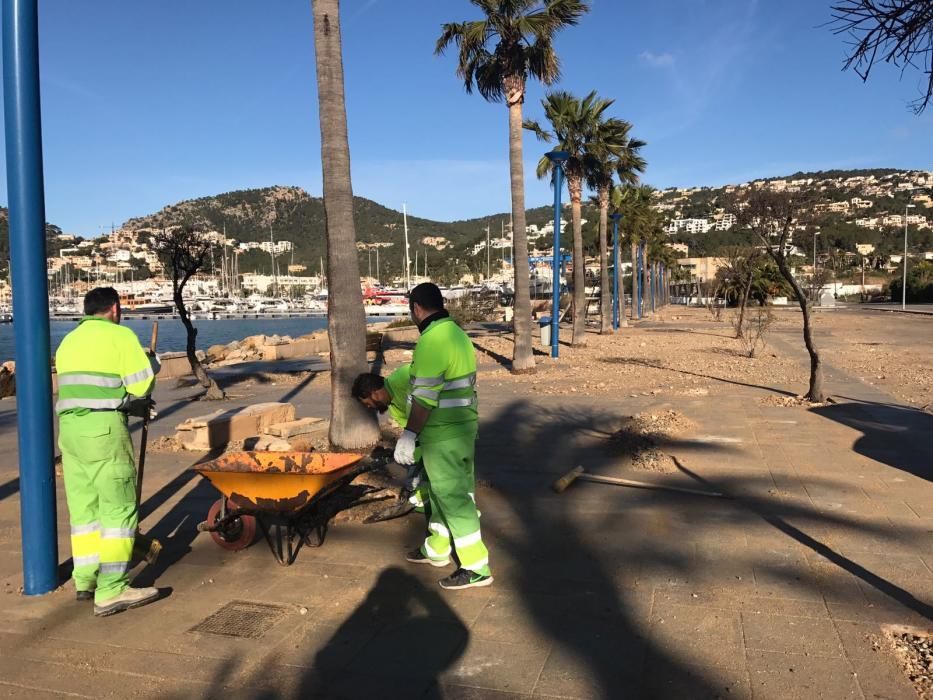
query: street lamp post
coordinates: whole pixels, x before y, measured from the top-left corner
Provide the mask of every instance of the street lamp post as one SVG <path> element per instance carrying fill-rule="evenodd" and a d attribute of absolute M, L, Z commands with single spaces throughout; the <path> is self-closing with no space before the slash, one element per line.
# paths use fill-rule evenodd
<path fill-rule="evenodd" d="M 618 213 L 614 213 L 609 216 L 613 221 L 613 264 L 612 305 L 613 329 L 618 330 L 620 326 L 620 284 L 621 276 L 619 266 L 619 221 L 623 216 Z"/>
<path fill-rule="evenodd" d="M 564 151 L 552 151 L 545 154 L 554 166 L 554 227 L 552 300 L 551 327 L 551 355 L 554 359 L 559 357 L 559 337 L 560 285 L 561 253 L 560 246 L 561 192 L 563 184 L 563 165 L 570 155 Z"/>
<path fill-rule="evenodd" d="M 902 310 L 906 310 L 906 297 L 907 275 L 908 238 L 908 210 L 917 206 L 909 203 L 905 205 L 904 228 L 904 250 L 902 264 L 903 269 L 902 290 Z"/>

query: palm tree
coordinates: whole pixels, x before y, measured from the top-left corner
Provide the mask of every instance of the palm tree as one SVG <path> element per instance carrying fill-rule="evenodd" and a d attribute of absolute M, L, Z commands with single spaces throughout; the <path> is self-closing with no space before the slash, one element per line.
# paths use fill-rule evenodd
<path fill-rule="evenodd" d="M 444 24 L 434 52 L 441 55 L 452 42 L 459 50 L 457 74 L 463 81 L 468 94 L 477 89 L 483 98 L 491 102 L 505 102 L 509 112 L 509 141 L 514 257 L 513 264 L 515 279 L 513 373 L 533 372 L 535 368 L 532 340 L 530 288 L 526 227 L 522 138 L 522 110 L 528 77 L 539 80 L 546 85 L 553 84 L 560 76 L 559 61 L 553 47 L 553 39 L 560 30 L 577 24 L 581 16 L 589 9 L 587 3 L 578 0 L 490 0 L 469 0 L 484 13 L 486 19 Z"/>
<path fill-rule="evenodd" d="M 636 289 L 638 284 L 637 253 L 639 245 L 650 240 L 660 225 L 658 215 L 651 205 L 653 200 L 654 188 L 644 185 L 637 187 L 625 185 L 619 188 L 614 200 L 616 210 L 623 215 L 621 226 L 626 233 L 631 246 L 632 276 L 632 294 L 633 302 L 631 314 L 633 320 L 637 318 Z M 648 287 L 643 283 L 643 297 Z M 646 275 L 643 270 L 642 280 L 645 281 Z"/>
<path fill-rule="evenodd" d="M 345 101 L 338 0 L 312 0 L 323 176 L 323 193 L 326 221 L 329 296 L 328 311 L 328 330 L 331 364 L 331 417 L 329 438 L 332 445 L 341 449 L 359 449 L 375 444 L 379 436 L 376 420 L 351 395 L 352 382 L 359 373 L 367 371 L 366 352 L 366 328 L 356 244 Z"/>
<path fill-rule="evenodd" d="M 523 126 L 535 133 L 540 140 L 547 142 L 556 142 L 556 149 L 568 153 L 568 158 L 563 166 L 570 195 L 573 233 L 573 347 L 585 347 L 585 313 L 586 309 L 585 286 L 585 265 L 581 213 L 583 184 L 587 173 L 598 156 L 598 149 L 595 138 L 605 110 L 612 104 L 611 100 L 599 98 L 594 90 L 581 100 L 566 91 L 555 91 L 541 101 L 552 131 L 545 130 L 536 122 L 528 119 Z M 543 178 L 553 174 L 553 164 L 547 156 L 542 156 L 537 167 L 537 176 Z"/>
<path fill-rule="evenodd" d="M 586 176 L 587 185 L 596 192 L 596 204 L 599 210 L 599 234 L 601 310 L 601 334 L 612 334 L 611 292 L 609 283 L 608 223 L 608 217 L 613 179 L 616 173 L 624 184 L 633 185 L 638 181 L 638 174 L 644 171 L 646 164 L 639 151 L 646 144 L 639 140 L 630 138 L 631 124 L 621 119 L 608 119 L 597 126 L 592 145 L 593 153 Z"/>

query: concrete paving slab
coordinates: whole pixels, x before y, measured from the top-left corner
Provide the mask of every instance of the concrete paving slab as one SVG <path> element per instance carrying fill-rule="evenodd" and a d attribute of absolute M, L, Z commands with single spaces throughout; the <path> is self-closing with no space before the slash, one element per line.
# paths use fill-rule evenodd
<path fill-rule="evenodd" d="M 748 661 L 751 686 L 754 697 L 769 698 L 797 698 L 809 700 L 815 698 L 830 700 L 844 700 L 863 697 L 853 666 L 844 658 L 818 657 L 749 650 Z"/>
<path fill-rule="evenodd" d="M 816 656 L 840 657 L 844 655 L 840 640 L 832 621 L 827 619 L 788 617 L 777 615 L 755 614 L 742 612 L 741 618 L 745 644 L 748 650 L 752 650 Z"/>
<path fill-rule="evenodd" d="M 530 644 L 513 644 L 485 640 L 471 639 L 454 666 L 441 674 L 441 682 L 464 686 L 522 693 L 529 693 L 533 692 L 550 650 L 546 647 L 534 646 Z"/>
<path fill-rule="evenodd" d="M 732 668 L 744 668 L 744 655 L 741 624 L 739 613 L 725 609 L 678 605 L 656 600 L 652 610 L 650 634 L 657 641 L 659 648 L 693 666 Z M 718 641 L 714 646 L 707 643 L 708 635 L 715 635 Z"/>

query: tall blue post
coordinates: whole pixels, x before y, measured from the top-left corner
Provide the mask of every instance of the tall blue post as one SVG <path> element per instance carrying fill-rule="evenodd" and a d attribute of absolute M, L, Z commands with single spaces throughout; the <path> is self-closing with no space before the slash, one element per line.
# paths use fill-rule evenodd
<path fill-rule="evenodd" d="M 50 349 L 40 110 L 37 0 L 2 0 L 3 80 L 13 307 L 16 326 L 15 342 L 21 523 L 25 594 L 30 595 L 43 594 L 56 588 L 58 581 L 57 523 L 53 466 Z"/>
<path fill-rule="evenodd" d="M 656 262 L 651 262 L 648 269 L 649 279 L 651 312 L 654 313 L 656 309 L 655 299 L 656 275 Z"/>
<path fill-rule="evenodd" d="M 568 153 L 560 151 L 553 151 L 546 154 L 553 164 L 554 176 L 553 182 L 554 188 L 554 232 L 553 261 L 552 265 L 553 273 L 551 326 L 551 358 L 559 358 L 559 352 L 560 273 L 562 265 L 562 258 L 560 245 L 561 195 L 563 180 L 562 164 L 568 159 Z"/>
<path fill-rule="evenodd" d="M 614 213 L 609 216 L 613 221 L 613 266 L 612 295 L 613 329 L 618 330 L 620 327 L 620 292 L 619 288 L 621 279 L 621 273 L 619 265 L 619 250 L 620 246 L 619 237 L 619 222 L 622 214 Z"/>

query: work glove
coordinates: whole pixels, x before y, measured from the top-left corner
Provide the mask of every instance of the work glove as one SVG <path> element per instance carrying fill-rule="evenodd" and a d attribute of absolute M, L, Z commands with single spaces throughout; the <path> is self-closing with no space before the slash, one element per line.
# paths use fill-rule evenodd
<path fill-rule="evenodd" d="M 150 354 L 149 357 L 151 368 L 154 374 L 158 375 L 161 369 L 161 359 L 158 353 Z"/>
<path fill-rule="evenodd" d="M 155 402 L 151 397 L 147 396 L 146 397 L 134 398 L 127 402 L 124 409 L 127 415 L 143 419 L 153 419 L 157 414 L 155 410 Z"/>
<path fill-rule="evenodd" d="M 405 466 L 413 465 L 416 461 L 414 456 L 416 444 L 417 434 L 408 430 L 404 430 L 396 445 L 394 453 L 394 459 L 396 463 Z"/>

